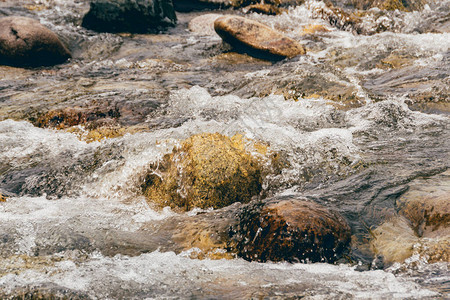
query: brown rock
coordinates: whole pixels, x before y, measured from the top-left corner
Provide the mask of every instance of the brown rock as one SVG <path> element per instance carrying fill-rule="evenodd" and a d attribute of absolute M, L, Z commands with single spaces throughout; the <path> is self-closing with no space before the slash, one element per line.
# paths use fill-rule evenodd
<path fill-rule="evenodd" d="M 255 4 L 245 7 L 246 14 L 247 13 L 257 13 L 269 15 L 276 15 L 281 14 L 284 10 L 274 5 L 268 4 Z"/>
<path fill-rule="evenodd" d="M 419 242 L 419 238 L 415 235 L 413 230 L 406 219 L 401 217 L 396 217 L 384 223 L 372 231 L 372 238 L 370 243 L 373 252 L 377 255 L 381 255 L 386 263 L 401 262 L 413 255 L 413 248 L 415 244 Z"/>
<path fill-rule="evenodd" d="M 246 141 L 242 136 L 236 135 L 231 138 L 217 133 L 213 134 L 206 133 L 193 136 L 183 142 L 179 148 L 174 149 L 172 153 L 166 154 L 160 162 L 151 165 L 142 185 L 145 194 L 149 201 L 161 206 L 181 207 L 188 210 L 194 207 L 207 208 L 211 207 L 216 208 L 224 207 L 236 202 L 249 202 L 253 196 L 258 196 L 262 189 L 262 168 L 259 160 L 246 149 Z"/>
<path fill-rule="evenodd" d="M 372 237 L 371 244 L 373 251 L 377 254 L 382 255 L 385 261 L 389 263 L 396 262 L 402 262 L 406 259 L 416 254 L 425 259 L 430 263 L 442 261 L 449 262 L 450 256 L 450 171 L 445 172 L 429 178 L 414 180 L 410 185 L 408 191 L 397 200 L 397 205 L 399 214 L 372 231 Z"/>
<path fill-rule="evenodd" d="M 397 200 L 397 205 L 400 214 L 406 217 L 411 223 L 416 233 L 420 237 L 435 237 L 450 233 L 450 170 L 428 179 L 417 180 L 410 185 L 410 189 Z"/>
<path fill-rule="evenodd" d="M 216 19 L 214 26 L 217 33 L 221 36 L 223 40 L 231 45 L 238 51 L 245 52 L 253 56 L 268 59 L 272 59 L 277 60 L 286 58 L 290 58 L 307 53 L 302 45 L 296 41 L 274 30 L 267 26 L 256 21 L 237 16 L 228 15 Z"/>
<path fill-rule="evenodd" d="M 15 17 L 6 17 L 0 19 L 0 64 L 15 66 L 29 66 L 33 67 L 40 66 L 48 66 L 58 64 L 67 60 L 71 55 L 69 51 L 59 39 L 57 35 L 41 24 L 37 21 L 26 17 Z"/>
<path fill-rule="evenodd" d="M 337 213 L 333 212 L 318 204 L 298 199 L 290 199 L 286 200 L 276 200 L 260 203 L 250 204 L 241 211 L 239 218 L 239 225 L 233 228 L 238 255 L 248 260 L 265 261 L 279 261 L 283 260 L 294 261 L 333 262 L 340 258 L 348 248 L 351 236 L 350 229 L 344 218 Z"/>

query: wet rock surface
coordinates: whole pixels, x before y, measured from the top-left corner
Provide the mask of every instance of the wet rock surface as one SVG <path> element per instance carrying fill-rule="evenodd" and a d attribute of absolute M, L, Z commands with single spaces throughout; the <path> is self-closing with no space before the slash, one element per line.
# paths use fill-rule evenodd
<path fill-rule="evenodd" d="M 386 222 L 373 231 L 374 236 L 372 242 L 372 246 L 375 252 L 382 255 L 387 262 L 402 262 L 416 254 L 430 262 L 449 262 L 450 244 L 450 221 L 449 217 L 450 213 L 449 209 L 450 201 L 449 184 L 450 172 L 448 171 L 429 178 L 416 180 L 410 184 L 409 190 L 400 197 L 396 202 L 399 215 Z"/>
<path fill-rule="evenodd" d="M 176 17 L 172 1 L 170 0 L 156 0 L 152 1 L 146 0 L 139 0 L 135 1 L 127 0 L 116 0 L 110 1 L 100 0 L 91 1 L 90 11 L 83 18 L 82 26 L 96 31 L 105 32 L 122 32 L 141 33 L 156 32 L 169 26 L 175 25 L 176 21 Z"/>
<path fill-rule="evenodd" d="M 239 224 L 232 229 L 233 237 L 237 242 L 238 255 L 248 260 L 265 261 L 279 261 L 284 260 L 296 262 L 333 262 L 339 259 L 348 249 L 350 241 L 350 228 L 343 217 L 318 204 L 298 199 L 271 201 L 249 205 L 243 208 L 239 214 Z"/>
<path fill-rule="evenodd" d="M 276 31 L 265 25 L 255 21 L 236 16 L 224 16 L 217 19 L 214 24 L 214 28 L 224 41 L 232 45 L 236 50 L 245 52 L 257 57 L 272 59 L 281 59 L 293 57 L 307 53 L 302 45 L 296 41 Z"/>
<path fill-rule="evenodd" d="M 208 13 L 210 14 L 204 14 L 200 16 L 194 18 L 189 22 L 188 27 L 190 31 L 197 34 L 206 35 L 212 35 L 216 36 L 217 35 L 214 29 L 214 23 L 216 19 L 222 16 L 221 14 L 214 14 Z"/>
<path fill-rule="evenodd" d="M 23 67 L 49 66 L 65 62 L 71 55 L 68 49 L 60 40 L 57 35 L 36 20 L 24 17 L 15 16 L 13 17 L 6 17 L 0 18 L 0 64 Z"/>

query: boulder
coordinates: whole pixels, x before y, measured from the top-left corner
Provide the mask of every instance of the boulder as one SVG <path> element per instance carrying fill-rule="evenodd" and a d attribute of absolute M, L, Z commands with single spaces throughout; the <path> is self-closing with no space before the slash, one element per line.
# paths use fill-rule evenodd
<path fill-rule="evenodd" d="M 334 262 L 343 256 L 349 249 L 350 237 L 350 229 L 343 217 L 314 202 L 306 201 L 302 198 L 290 196 L 281 198 L 276 197 L 260 201 L 256 200 L 246 204 L 237 203 L 223 208 L 198 214 L 194 216 L 185 214 L 178 215 L 159 228 L 162 237 L 166 233 L 171 233 L 170 238 L 173 243 L 173 247 L 164 249 L 186 253 L 192 258 L 227 259 L 242 257 L 247 260 L 260 262 L 271 261 L 305 262 L 309 261 L 320 262 Z"/>
<path fill-rule="evenodd" d="M 28 67 L 49 66 L 65 62 L 71 55 L 69 51 L 60 40 L 57 35 L 34 19 L 23 17 L 14 16 L 10 17 L 5 17 L 0 19 L 0 64 L 23 67 Z"/>
<path fill-rule="evenodd" d="M 339 259 L 348 249 L 351 236 L 350 228 L 343 217 L 314 202 L 305 201 L 301 199 L 292 198 L 284 200 L 276 199 L 265 202 L 252 203 L 240 210 L 238 223 L 231 231 L 235 241 L 237 254 L 247 260 L 264 262 L 268 260 L 272 261 L 313 262 L 333 262 Z"/>
<path fill-rule="evenodd" d="M 82 26 L 86 28 L 101 32 L 119 32 L 142 33 L 156 32 L 169 26 L 176 25 L 176 17 L 172 1 L 173 0 L 96 0 L 91 3 L 89 12 L 83 18 Z"/>
<path fill-rule="evenodd" d="M 177 207 L 189 210 L 195 207 L 204 208 L 218 208 L 227 206 L 235 202 L 249 202 L 252 197 L 259 195 L 262 189 L 262 167 L 258 158 L 247 150 L 246 141 L 242 136 L 236 135 L 231 138 L 217 133 L 206 133 L 193 136 L 182 142 L 181 146 L 164 156 L 161 161 L 151 165 L 143 180 L 142 188 L 149 202 L 155 203 L 162 207 L 169 206 L 173 208 Z"/>
<path fill-rule="evenodd" d="M 290 58 L 307 53 L 302 45 L 296 41 L 274 30 L 267 26 L 256 21 L 233 15 L 227 15 L 216 19 L 214 26 L 215 30 L 224 41 L 228 43 L 240 52 L 244 52 L 256 57 L 272 60 L 278 60 L 286 58 Z"/>

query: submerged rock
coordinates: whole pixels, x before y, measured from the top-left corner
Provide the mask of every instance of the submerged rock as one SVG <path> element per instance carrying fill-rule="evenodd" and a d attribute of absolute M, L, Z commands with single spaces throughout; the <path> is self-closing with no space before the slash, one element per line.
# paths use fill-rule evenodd
<path fill-rule="evenodd" d="M 413 250 L 414 246 L 419 240 L 405 218 L 394 218 L 384 223 L 372 231 L 372 238 L 371 243 L 372 251 L 377 255 L 381 255 L 385 263 L 402 262 L 413 255 Z"/>
<path fill-rule="evenodd" d="M 247 260 L 266 261 L 279 261 L 283 260 L 292 261 L 333 262 L 339 259 L 348 249 L 351 235 L 350 228 L 343 217 L 337 213 L 330 211 L 317 203 L 305 201 L 301 199 L 290 199 L 286 200 L 273 200 L 262 203 L 254 203 L 240 210 L 238 225 L 233 227 L 233 238 L 236 242 L 237 254 Z"/>
<path fill-rule="evenodd" d="M 257 157 L 246 149 L 246 142 L 242 136 L 236 135 L 231 138 L 217 133 L 206 133 L 193 136 L 183 142 L 179 148 L 174 149 L 172 153 L 165 155 L 160 162 L 151 165 L 148 173 L 145 177 L 143 185 L 144 192 L 149 202 L 153 202 L 162 207 L 166 206 L 183 208 L 189 210 L 194 207 L 207 208 L 218 208 L 227 206 L 235 202 L 249 202 L 253 196 L 258 196 L 262 189 L 262 166 Z"/>
<path fill-rule="evenodd" d="M 65 62 L 71 55 L 69 51 L 60 40 L 57 35 L 34 19 L 24 17 L 14 16 L 0 19 L 0 64 L 23 67 L 49 66 Z"/>
<path fill-rule="evenodd" d="M 259 22 L 237 16 L 229 15 L 216 19 L 214 26 L 217 33 L 221 36 L 223 40 L 231 45 L 238 51 L 244 52 L 256 57 L 268 59 L 273 59 L 278 60 L 286 58 L 290 58 L 307 53 L 302 45 L 296 41 L 282 34 Z"/>
<path fill-rule="evenodd" d="M 427 180 L 418 180 L 411 186 L 409 190 L 398 199 L 397 205 L 400 214 L 404 216 L 410 221 L 413 228 L 419 237 L 435 237 L 445 235 L 450 235 L 450 170 L 446 172 Z"/>
<path fill-rule="evenodd" d="M 399 215 L 384 223 L 373 231 L 373 237 L 371 241 L 371 245 L 375 253 L 382 255 L 385 261 L 390 263 L 395 262 L 401 262 L 415 254 L 426 259 L 430 263 L 442 261 L 450 262 L 450 187 L 449 183 L 450 175 L 450 170 L 427 179 L 420 179 L 416 180 L 410 184 L 410 189 L 397 200 L 397 204 Z"/>
<path fill-rule="evenodd" d="M 102 32 L 120 32 L 143 33 L 154 32 L 176 24 L 176 17 L 173 5 L 172 0 L 155 0 L 151 1 L 147 0 L 96 0 L 91 3 L 89 12 L 83 18 L 82 26 L 89 29 Z"/>

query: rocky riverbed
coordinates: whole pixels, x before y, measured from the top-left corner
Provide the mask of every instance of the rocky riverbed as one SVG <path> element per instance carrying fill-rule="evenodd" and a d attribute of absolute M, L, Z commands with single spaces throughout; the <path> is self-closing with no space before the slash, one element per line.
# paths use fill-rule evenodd
<path fill-rule="evenodd" d="M 449 296 L 449 125 L 449 1 L 352 1 L 230 1 L 226 0 L 168 1 L 2 0 L 0 6 L 0 73 L 0 297 L 5 298 L 97 299 L 102 298 L 323 298 L 445 298 Z"/>

